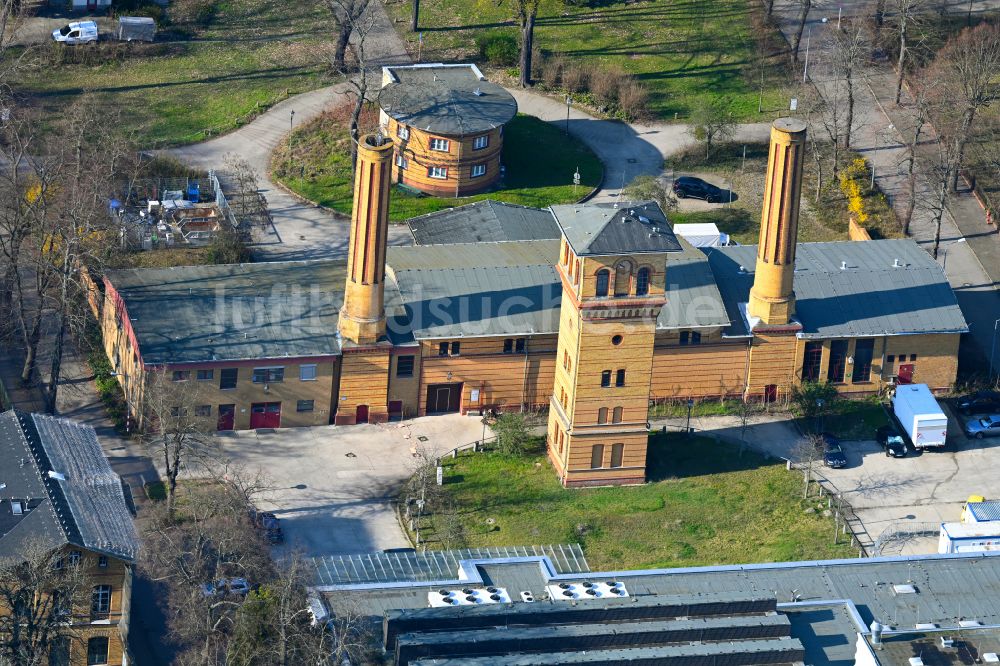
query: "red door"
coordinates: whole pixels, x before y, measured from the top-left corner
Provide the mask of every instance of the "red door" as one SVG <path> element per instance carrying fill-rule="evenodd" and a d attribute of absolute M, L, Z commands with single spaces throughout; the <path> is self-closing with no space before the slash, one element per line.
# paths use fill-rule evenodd
<path fill-rule="evenodd" d="M 764 401 L 767 403 L 774 403 L 777 399 L 777 385 L 766 385 L 764 389 Z"/>
<path fill-rule="evenodd" d="M 226 405 L 219 405 L 218 411 L 217 430 L 220 431 L 228 431 L 234 429 L 235 413 L 235 404 L 228 404 Z"/>
<path fill-rule="evenodd" d="M 259 428 L 276 428 L 280 427 L 281 402 L 271 402 L 269 403 L 252 403 L 251 410 L 250 427 L 254 429 Z"/>
<path fill-rule="evenodd" d="M 369 415 L 369 407 L 366 405 L 358 405 L 356 409 L 356 416 L 355 423 L 368 423 Z"/>
<path fill-rule="evenodd" d="M 903 364 L 899 366 L 897 373 L 897 384 L 910 384 L 913 382 L 914 366 L 913 364 Z"/>

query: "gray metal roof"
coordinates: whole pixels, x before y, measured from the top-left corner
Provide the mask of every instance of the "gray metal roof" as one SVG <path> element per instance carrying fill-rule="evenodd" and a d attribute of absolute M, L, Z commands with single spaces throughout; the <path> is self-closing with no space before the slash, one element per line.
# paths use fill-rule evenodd
<path fill-rule="evenodd" d="M 477 243 L 484 242 L 560 239 L 560 231 L 551 211 L 490 200 L 485 200 L 466 205 L 431 213 L 406 220 L 416 245 Z"/>
<path fill-rule="evenodd" d="M 69 544 L 129 561 L 135 560 L 138 550 L 138 538 L 124 497 L 120 479 L 111 470 L 92 427 L 56 417 L 12 411 L 0 414 L 0 482 L 5 483 L 0 504 L 0 557 L 20 558 L 28 548 L 35 545 L 50 549 Z M 13 513 L 11 500 L 21 500 L 27 507 L 22 514 Z"/>
<path fill-rule="evenodd" d="M 666 275 L 667 301 L 657 318 L 657 330 L 720 327 L 729 327 L 730 318 L 705 255 L 683 238 L 676 237 L 681 251 L 666 254 Z"/>
<path fill-rule="evenodd" d="M 415 339 L 425 339 L 511 335 L 529 335 L 553 333 L 558 330 L 562 288 L 553 265 L 558 252 L 558 241 L 524 241 L 515 243 L 481 243 L 456 246 L 440 245 L 389 248 L 388 264 L 406 311 L 405 319 L 395 318 L 388 323 L 391 330 L 411 332 Z"/>
<path fill-rule="evenodd" d="M 461 136 L 486 132 L 509 122 L 517 114 L 517 103 L 513 96 L 501 87 L 486 80 L 475 66 L 470 64 L 447 65 L 441 63 L 387 67 L 383 69 L 392 78 L 378 93 L 380 107 L 398 122 L 431 133 L 452 136 Z"/>
<path fill-rule="evenodd" d="M 674 252 L 681 250 L 678 242 L 664 213 L 656 202 L 646 201 L 620 207 L 617 203 L 579 204 L 555 205 L 550 208 L 561 230 L 577 255 L 609 255 L 639 253 Z"/>
<path fill-rule="evenodd" d="M 338 313 L 346 277 L 346 261 L 310 261 L 177 267 L 160 269 L 135 269 L 109 272 L 107 277 L 124 300 L 140 347 L 143 362 L 152 365 L 267 358 L 323 356 L 340 354 L 340 346 L 336 335 Z"/>
<path fill-rule="evenodd" d="M 803 325 L 802 338 L 824 338 L 968 332 L 968 327 L 941 267 L 912 240 L 897 239 L 856 242 L 803 243 L 797 246 L 794 280 L 796 300 L 796 317 Z M 747 335 L 747 325 L 739 305 L 746 303 L 752 286 L 756 259 L 756 245 L 705 249 L 710 265 L 733 324 L 731 333 Z"/>

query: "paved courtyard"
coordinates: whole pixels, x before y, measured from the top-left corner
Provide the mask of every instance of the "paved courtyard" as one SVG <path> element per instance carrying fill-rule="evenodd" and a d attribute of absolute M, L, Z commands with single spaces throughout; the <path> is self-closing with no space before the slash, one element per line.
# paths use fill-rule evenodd
<path fill-rule="evenodd" d="M 300 553 L 305 556 L 362 553 L 409 545 L 395 518 L 393 501 L 400 486 L 418 464 L 414 453 L 422 448 L 437 455 L 482 438 L 483 427 L 479 417 L 454 414 L 420 418 L 398 423 L 351 426 L 329 426 L 236 432 L 223 438 L 224 452 L 233 462 L 249 471 L 262 470 L 271 489 L 259 503 L 262 509 L 271 510 L 281 519 L 286 539 L 279 551 Z"/>
<path fill-rule="evenodd" d="M 848 460 L 848 467 L 841 469 L 822 468 L 821 472 L 829 481 L 829 487 L 840 493 L 853 507 L 867 534 L 860 534 L 858 539 L 870 546 L 887 530 L 933 526 L 942 522 L 958 521 L 963 503 L 970 494 L 997 497 L 996 469 L 1000 469 L 1000 439 L 971 440 L 962 435 L 961 427 L 966 417 L 956 418 L 950 413 L 948 450 L 911 453 L 903 459 L 887 458 L 875 441 L 850 441 L 843 444 Z M 789 458 L 799 435 L 792 422 L 778 418 L 757 421 L 748 428 L 747 437 L 753 447 L 776 457 Z M 692 418 L 692 426 L 710 435 L 715 434 L 734 441 L 740 438 L 739 420 L 734 417 Z M 936 537 L 924 538 L 908 538 L 889 542 L 882 554 L 934 553 L 938 547 Z M 683 425 L 683 420 L 671 419 L 670 425 Z"/>

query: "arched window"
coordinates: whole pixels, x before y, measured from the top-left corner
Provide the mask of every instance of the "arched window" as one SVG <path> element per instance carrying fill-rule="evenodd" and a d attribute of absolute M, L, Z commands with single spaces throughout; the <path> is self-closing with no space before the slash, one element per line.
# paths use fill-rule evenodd
<path fill-rule="evenodd" d="M 609 269 L 600 269 L 596 275 L 596 297 L 604 297 L 608 296 L 609 291 L 610 273 Z"/>
<path fill-rule="evenodd" d="M 622 422 L 623 414 L 623 406 L 616 406 L 613 410 L 612 423 L 618 424 Z"/>
<path fill-rule="evenodd" d="M 636 278 L 636 296 L 646 296 L 649 292 L 650 272 L 648 267 L 643 267 L 638 270 Z"/>
<path fill-rule="evenodd" d="M 564 240 L 561 248 L 562 252 L 561 263 L 566 265 L 568 261 L 568 247 Z"/>
<path fill-rule="evenodd" d="M 631 280 L 633 265 L 629 260 L 623 260 L 616 266 L 615 275 L 615 281 L 614 292 L 617 297 L 629 295 L 631 284 Z"/>
<path fill-rule="evenodd" d="M 605 407 L 600 407 L 598 413 L 598 424 L 607 424 L 608 420 L 608 409 Z"/>

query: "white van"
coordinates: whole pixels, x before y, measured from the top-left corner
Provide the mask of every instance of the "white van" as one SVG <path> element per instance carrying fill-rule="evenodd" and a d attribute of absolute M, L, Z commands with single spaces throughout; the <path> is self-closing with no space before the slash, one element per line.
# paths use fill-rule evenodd
<path fill-rule="evenodd" d="M 77 22 L 72 22 L 61 28 L 53 31 L 52 34 L 54 41 L 70 45 L 89 43 L 98 41 L 98 29 L 97 24 L 93 21 L 81 21 Z"/>

